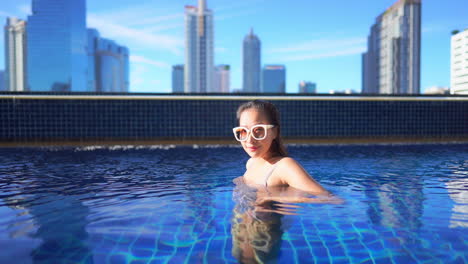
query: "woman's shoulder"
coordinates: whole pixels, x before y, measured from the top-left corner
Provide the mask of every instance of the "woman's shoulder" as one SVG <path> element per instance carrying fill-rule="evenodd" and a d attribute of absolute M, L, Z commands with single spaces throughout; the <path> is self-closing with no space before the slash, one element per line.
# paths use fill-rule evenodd
<path fill-rule="evenodd" d="M 300 165 L 294 158 L 290 157 L 281 157 L 276 163 L 279 165 L 277 166 L 289 168 L 292 166 L 293 167 L 301 166 Z"/>
<path fill-rule="evenodd" d="M 252 158 L 249 158 L 249 160 L 247 160 L 246 165 L 246 169 L 249 169 L 253 163 L 254 162 Z"/>

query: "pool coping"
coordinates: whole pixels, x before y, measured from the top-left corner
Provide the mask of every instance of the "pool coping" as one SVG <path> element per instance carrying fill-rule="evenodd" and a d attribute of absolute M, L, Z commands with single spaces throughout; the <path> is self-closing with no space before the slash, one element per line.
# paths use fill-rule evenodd
<path fill-rule="evenodd" d="M 191 138 L 178 140 L 170 139 L 127 140 L 117 140 L 113 139 L 105 140 L 81 140 L 27 141 L 8 142 L 0 141 L 0 148 L 25 147 L 72 147 L 95 146 L 182 146 L 235 146 L 240 146 L 240 143 L 232 139 L 195 139 Z M 285 145 L 362 145 L 401 144 L 405 145 L 420 144 L 468 144 L 468 138 L 460 136 L 461 137 L 442 137 L 422 138 L 400 137 L 383 137 L 361 138 L 308 138 L 304 139 L 290 138 L 284 138 Z"/>

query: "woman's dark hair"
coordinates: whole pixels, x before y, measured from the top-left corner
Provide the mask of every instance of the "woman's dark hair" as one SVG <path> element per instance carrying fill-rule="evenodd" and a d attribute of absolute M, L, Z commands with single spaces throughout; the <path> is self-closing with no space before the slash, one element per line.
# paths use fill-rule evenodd
<path fill-rule="evenodd" d="M 259 100 L 253 100 L 255 101 L 250 101 L 240 105 L 237 111 L 237 117 L 238 123 L 242 113 L 247 110 L 252 109 L 263 112 L 267 118 L 269 122 L 277 128 L 277 137 L 273 141 L 270 150 L 271 152 L 279 155 L 284 157 L 288 156 L 286 148 L 283 143 L 281 136 L 280 116 L 279 112 L 275 106 L 271 103 L 267 101 Z"/>

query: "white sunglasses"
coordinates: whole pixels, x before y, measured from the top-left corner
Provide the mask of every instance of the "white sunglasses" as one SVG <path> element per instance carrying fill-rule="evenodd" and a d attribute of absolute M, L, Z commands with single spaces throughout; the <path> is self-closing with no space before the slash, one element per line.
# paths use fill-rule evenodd
<path fill-rule="evenodd" d="M 235 137 L 237 141 L 246 141 L 248 138 L 250 133 L 254 139 L 257 140 L 262 140 L 266 138 L 267 136 L 267 129 L 275 127 L 275 125 L 271 125 L 259 124 L 260 125 L 255 125 L 253 126 L 249 129 L 245 127 L 237 127 L 233 128 L 233 132 Z"/>

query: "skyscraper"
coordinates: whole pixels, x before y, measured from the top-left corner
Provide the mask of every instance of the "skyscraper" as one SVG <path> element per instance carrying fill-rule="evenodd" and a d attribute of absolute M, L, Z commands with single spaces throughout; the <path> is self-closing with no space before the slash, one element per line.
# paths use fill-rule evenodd
<path fill-rule="evenodd" d="M 246 36 L 243 41 L 243 91 L 247 93 L 260 93 L 261 67 L 261 43 L 258 37 L 253 33 L 253 29 L 251 29 L 251 33 Z"/>
<path fill-rule="evenodd" d="M 5 77 L 5 89 L 9 91 L 26 91 L 26 46 L 26 21 L 11 17 L 7 19 L 7 23 L 5 27 Z"/>
<path fill-rule="evenodd" d="M 0 91 L 5 91 L 6 89 L 5 71 L 1 71 L 0 69 Z"/>
<path fill-rule="evenodd" d="M 93 29 L 88 29 L 88 44 L 87 48 L 88 52 L 88 91 L 105 92 L 128 92 L 129 88 L 129 52 L 127 48 L 119 45 L 113 41 L 105 38 L 102 38 L 97 30 Z"/>
<path fill-rule="evenodd" d="M 303 81 L 302 80 L 299 84 L 299 90 L 298 92 L 302 94 L 311 94 L 316 93 L 316 83 L 309 82 Z"/>
<path fill-rule="evenodd" d="M 228 65 L 217 65 L 215 69 L 215 73 L 214 88 L 216 92 L 223 93 L 229 93 L 230 91 L 230 66 Z"/>
<path fill-rule="evenodd" d="M 369 93 L 392 94 L 420 94 L 420 65 L 421 31 L 421 0 L 400 0 L 377 17 L 375 24 L 371 27 L 371 31 L 368 40 L 368 51 L 362 55 L 362 93 Z"/>
<path fill-rule="evenodd" d="M 87 30 L 87 48 L 86 46 L 87 54 L 87 60 L 88 58 L 87 67 L 87 90 L 96 92 L 97 91 L 96 68 L 96 55 L 97 43 L 100 37 L 100 34 L 96 29 L 90 28 L 88 29 Z"/>
<path fill-rule="evenodd" d="M 206 0 L 198 0 L 198 7 L 192 6 L 185 6 L 185 72 L 184 70 L 185 77 L 184 79 L 185 83 L 184 88 L 186 93 L 197 93 L 214 92 L 213 85 L 214 59 L 214 45 L 213 18 L 212 11 L 206 8 Z"/>
<path fill-rule="evenodd" d="M 285 93 L 286 89 L 285 85 L 286 83 L 286 70 L 284 65 L 265 65 L 263 69 L 262 76 L 263 74 L 262 81 L 262 93 Z"/>
<path fill-rule="evenodd" d="M 172 92 L 175 93 L 183 93 L 184 91 L 184 65 L 174 65 L 172 68 Z"/>
<path fill-rule="evenodd" d="M 452 35 L 451 40 L 451 83 L 450 92 L 453 94 L 468 94 L 468 29 L 465 30 Z"/>
<path fill-rule="evenodd" d="M 86 0 L 32 0 L 32 15 L 28 17 L 27 32 L 28 41 L 27 42 L 27 68 L 28 86 L 31 91 L 85 91 L 88 89 L 87 80 L 87 65 L 86 42 L 87 38 L 86 25 Z"/>

